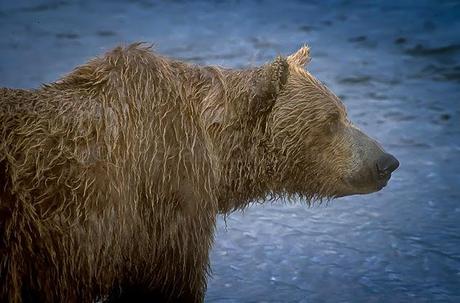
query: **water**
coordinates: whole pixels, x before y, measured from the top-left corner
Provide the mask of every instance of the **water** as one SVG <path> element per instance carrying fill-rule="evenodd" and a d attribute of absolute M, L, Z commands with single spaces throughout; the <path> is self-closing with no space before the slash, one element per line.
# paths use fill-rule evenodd
<path fill-rule="evenodd" d="M 74 67 L 122 42 L 143 41 L 153 42 L 158 52 L 200 64 L 216 64 L 231 67 L 252 66 L 266 62 L 278 54 L 289 54 L 305 42 L 311 45 L 313 60 L 308 68 L 342 98 L 348 109 L 350 118 L 363 130 L 377 139 L 400 160 L 401 166 L 385 190 L 371 195 L 342 198 L 323 205 L 308 208 L 304 203 L 257 205 L 228 217 L 226 224 L 220 217 L 212 257 L 213 274 L 209 281 L 206 302 L 460 302 L 460 3 L 455 1 L 374 1 L 370 4 L 347 1 L 268 1 L 151 2 L 146 0 L 128 1 L 0 1 L 0 86 L 31 87 L 54 80 Z"/>

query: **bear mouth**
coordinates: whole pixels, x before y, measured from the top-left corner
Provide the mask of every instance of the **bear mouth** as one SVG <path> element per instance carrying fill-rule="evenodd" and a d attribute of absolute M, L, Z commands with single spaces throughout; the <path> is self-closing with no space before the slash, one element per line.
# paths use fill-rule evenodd
<path fill-rule="evenodd" d="M 388 183 L 391 177 L 391 174 L 387 174 L 389 175 L 378 177 L 380 176 L 373 176 L 373 178 L 364 178 L 368 180 L 368 182 L 360 182 L 363 178 L 357 178 L 345 179 L 342 181 L 344 185 L 344 190 L 338 193 L 335 197 L 341 197 L 355 195 L 362 195 L 377 192 L 381 190 L 388 185 Z"/>
<path fill-rule="evenodd" d="M 383 176 L 379 176 L 377 183 L 377 187 L 379 191 L 380 190 L 387 186 L 388 183 L 391 177 L 391 173 Z"/>

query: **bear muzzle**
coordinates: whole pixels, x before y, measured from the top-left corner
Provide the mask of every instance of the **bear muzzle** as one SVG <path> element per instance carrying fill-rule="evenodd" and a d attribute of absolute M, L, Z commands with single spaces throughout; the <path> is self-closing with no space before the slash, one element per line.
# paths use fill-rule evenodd
<path fill-rule="evenodd" d="M 379 191 L 387 185 L 394 171 L 398 168 L 400 164 L 396 157 L 384 151 L 380 144 L 376 141 L 357 129 L 353 128 L 348 130 L 347 138 L 352 144 L 352 164 L 351 166 L 355 168 L 344 179 L 345 188 L 339 196 L 345 196 L 357 194 L 366 194 Z"/>

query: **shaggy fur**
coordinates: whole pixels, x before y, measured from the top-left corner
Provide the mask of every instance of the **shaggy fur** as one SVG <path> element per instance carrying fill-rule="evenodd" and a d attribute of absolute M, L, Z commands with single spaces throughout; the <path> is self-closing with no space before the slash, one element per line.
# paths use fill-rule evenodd
<path fill-rule="evenodd" d="M 59 81 L 34 90 L 0 89 L 0 302 L 93 302 L 97 300 L 122 300 L 130 297 L 189 302 L 202 302 L 204 296 L 209 249 L 212 244 L 216 215 L 245 207 L 252 201 L 282 196 L 300 195 L 308 200 L 338 195 L 343 173 L 350 169 L 349 147 L 341 136 L 331 136 L 338 123 L 347 123 L 345 110 L 338 99 L 302 67 L 310 59 L 306 46 L 289 58 L 280 57 L 261 67 L 243 70 L 230 70 L 214 67 L 199 67 L 161 57 L 142 45 L 136 44 L 124 48 L 120 47 L 79 67 Z"/>

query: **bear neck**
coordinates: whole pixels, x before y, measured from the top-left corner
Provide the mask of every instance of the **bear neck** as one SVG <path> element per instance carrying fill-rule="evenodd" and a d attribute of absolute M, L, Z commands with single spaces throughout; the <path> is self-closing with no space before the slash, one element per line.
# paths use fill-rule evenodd
<path fill-rule="evenodd" d="M 222 74 L 225 85 L 225 117 L 215 129 L 211 129 L 211 133 L 218 155 L 221 173 L 218 188 L 218 204 L 220 213 L 225 213 L 244 208 L 254 202 L 259 202 L 275 196 L 274 191 L 273 178 L 275 169 L 274 164 L 274 151 L 271 145 L 270 132 L 267 126 L 268 113 L 252 115 L 248 109 L 250 105 L 251 91 L 253 83 L 251 78 L 255 76 L 255 69 L 250 70 L 223 70 Z"/>

